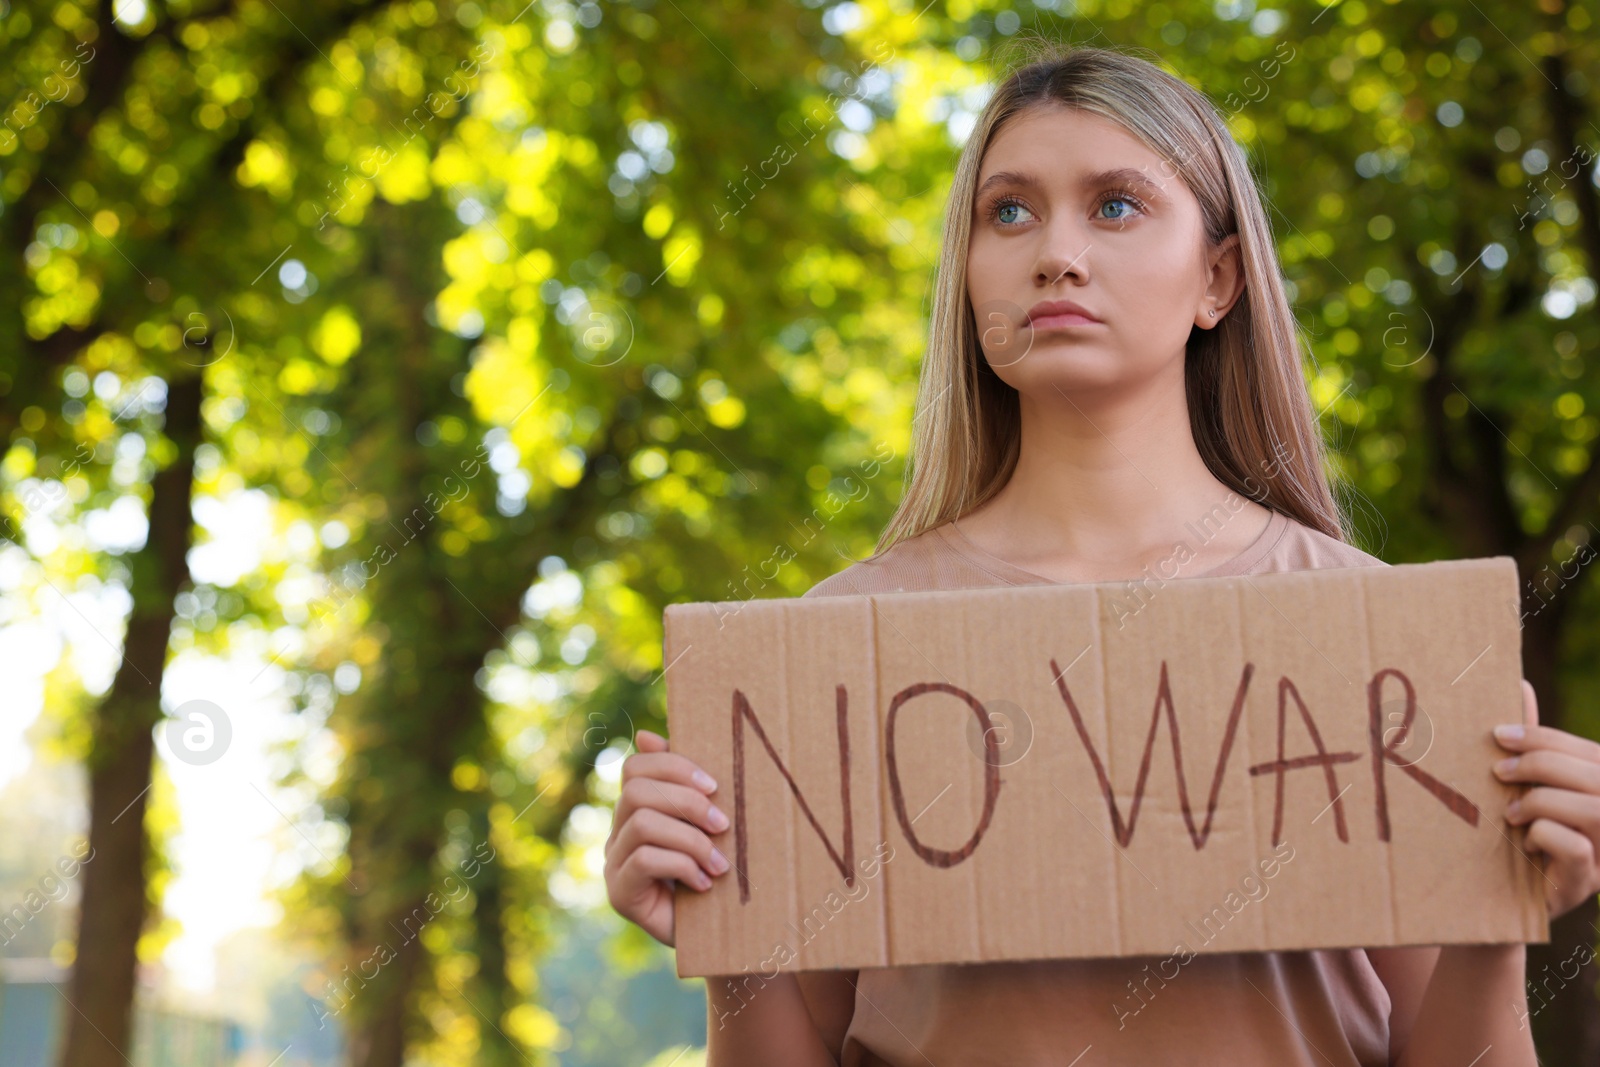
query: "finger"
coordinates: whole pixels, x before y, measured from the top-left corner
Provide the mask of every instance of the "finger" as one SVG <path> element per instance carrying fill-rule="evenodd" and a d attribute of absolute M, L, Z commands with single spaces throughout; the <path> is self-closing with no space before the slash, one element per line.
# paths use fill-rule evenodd
<path fill-rule="evenodd" d="M 1600 743 L 1557 728 L 1546 726 L 1522 726 L 1519 734 L 1516 729 L 1509 730 L 1503 725 L 1495 727 L 1494 734 L 1497 742 L 1508 751 L 1519 752 L 1542 748 L 1563 752 L 1600 765 Z"/>
<path fill-rule="evenodd" d="M 1493 732 L 1496 739 L 1504 747 L 1515 749 L 1539 733 L 1536 693 L 1531 683 L 1525 678 L 1521 680 L 1522 699 L 1522 724 L 1503 724 L 1495 727 Z"/>
<path fill-rule="evenodd" d="M 626 900 L 648 888 L 651 882 L 671 878 L 702 891 L 711 888 L 712 880 L 688 854 L 652 845 L 644 845 L 630 853 L 618 870 L 618 888 Z"/>
<path fill-rule="evenodd" d="M 727 816 L 711 800 L 698 790 L 675 783 L 641 776 L 624 783 L 617 807 L 618 818 L 625 821 L 643 809 L 653 809 L 699 827 L 709 834 L 720 833 L 728 829 L 730 824 Z"/>
<path fill-rule="evenodd" d="M 696 788 L 706 793 L 716 792 L 717 783 L 694 762 L 683 755 L 667 752 L 639 752 L 628 757 L 623 761 L 622 776 L 623 784 L 637 777 L 645 777 L 674 782 Z"/>
<path fill-rule="evenodd" d="M 674 817 L 649 808 L 637 813 L 619 835 L 617 854 L 619 864 L 625 862 L 628 851 L 647 846 L 667 848 L 690 855 L 707 874 L 714 877 L 725 873 L 730 867 L 726 857 L 717 849 L 708 835 L 697 828 Z"/>
<path fill-rule="evenodd" d="M 1507 822 L 1513 825 L 1527 824 L 1541 818 L 1549 819 L 1578 831 L 1593 841 L 1600 841 L 1600 796 L 1556 788 L 1540 786 L 1530 789 L 1508 806 L 1505 815 Z"/>
<path fill-rule="evenodd" d="M 651 731 L 639 727 L 635 732 L 633 743 L 636 751 L 623 759 L 621 777 L 625 782 L 642 767 L 648 768 L 650 763 L 639 763 L 645 753 L 656 753 L 664 750 L 666 746 L 665 739 Z M 619 802 L 613 809 L 612 827 L 604 848 L 605 854 L 609 856 L 619 830 L 631 812 L 629 807 Z"/>
<path fill-rule="evenodd" d="M 1534 748 L 1496 762 L 1492 770 L 1500 780 L 1507 782 L 1533 782 L 1600 796 L 1600 762 L 1552 748 Z"/>
<path fill-rule="evenodd" d="M 727 816 L 710 801 L 701 787 L 686 785 L 683 780 L 699 773 L 693 764 L 676 755 L 660 753 L 630 756 L 624 762 L 623 781 L 613 815 L 613 833 L 642 807 L 655 808 L 701 826 L 711 833 L 719 833 L 729 826 Z M 688 774 L 684 774 L 685 768 L 695 768 Z"/>
<path fill-rule="evenodd" d="M 1595 854 L 1593 843 L 1583 834 L 1549 819 L 1537 819 L 1529 826 L 1526 840 L 1529 846 L 1546 853 L 1545 875 L 1553 887 L 1547 883 L 1547 893 L 1558 897 L 1552 903 L 1552 918 L 1569 910 L 1573 902 L 1591 893 Z"/>

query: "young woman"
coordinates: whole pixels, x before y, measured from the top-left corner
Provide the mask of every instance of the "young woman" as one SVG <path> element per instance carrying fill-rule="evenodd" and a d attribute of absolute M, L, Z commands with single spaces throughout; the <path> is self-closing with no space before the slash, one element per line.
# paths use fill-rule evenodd
<path fill-rule="evenodd" d="M 1004 80 L 984 110 L 956 166 L 922 380 L 910 482 L 874 556 L 818 584 L 807 595 L 1239 574 L 1384 564 L 1347 543 L 1301 367 L 1302 352 L 1260 196 L 1241 150 L 1206 97 L 1146 61 L 1113 51 L 1078 47 L 1032 62 Z M 710 1064 L 734 1065 L 1029 1065 L 1181 1063 L 1227 1065 L 1534 1065 L 1525 994 L 1522 944 L 1461 947 L 1197 954 L 1147 1002 L 1128 993 L 1143 960 L 1049 960 L 781 974 L 748 998 L 722 979 L 708 979 Z M 728 829 L 715 784 L 657 734 L 638 731 L 639 752 L 628 758 L 605 870 L 613 907 L 670 946 L 673 880 L 704 890 L 730 866 L 711 840 Z M 1522 759 L 1500 779 L 1533 784 L 1508 820 L 1529 826 L 1529 847 L 1543 852 L 1552 917 L 1600 890 L 1600 745 L 1538 725 L 1532 690 L 1525 682 L 1524 735 L 1500 740 Z"/>

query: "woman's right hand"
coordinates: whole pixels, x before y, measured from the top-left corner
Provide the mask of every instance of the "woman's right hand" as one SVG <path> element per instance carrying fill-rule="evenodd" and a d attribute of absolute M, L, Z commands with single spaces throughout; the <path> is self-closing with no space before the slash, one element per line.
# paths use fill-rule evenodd
<path fill-rule="evenodd" d="M 709 835 L 727 830 L 730 820 L 709 800 L 717 784 L 688 758 L 669 752 L 666 738 L 642 728 L 635 733 L 638 751 L 623 761 L 621 794 L 615 809 L 612 831 L 605 845 L 605 881 L 612 908 L 664 944 L 674 946 L 674 879 L 702 891 L 710 889 L 712 878 L 729 870 L 731 865 L 714 846 Z"/>

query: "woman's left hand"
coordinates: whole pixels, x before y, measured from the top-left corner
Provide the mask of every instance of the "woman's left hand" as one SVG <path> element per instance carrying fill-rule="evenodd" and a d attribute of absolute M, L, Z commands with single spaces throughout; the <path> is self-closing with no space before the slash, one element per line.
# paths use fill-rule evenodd
<path fill-rule="evenodd" d="M 1600 744 L 1552 727 L 1538 725 L 1536 696 L 1532 684 L 1523 679 L 1524 726 L 1497 726 L 1494 731 L 1496 741 L 1513 755 L 1496 763 L 1493 771 L 1502 782 L 1527 782 L 1533 785 L 1507 807 L 1506 818 L 1511 825 L 1527 825 L 1527 846 L 1541 851 L 1548 857 L 1544 867 L 1546 898 L 1552 920 L 1600 892 L 1600 770 Z"/>

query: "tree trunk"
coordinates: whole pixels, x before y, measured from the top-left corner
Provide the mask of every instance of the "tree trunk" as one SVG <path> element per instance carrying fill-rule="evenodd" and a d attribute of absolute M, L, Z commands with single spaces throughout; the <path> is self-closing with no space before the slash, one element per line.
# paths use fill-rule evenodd
<path fill-rule="evenodd" d="M 450 378 L 468 368 L 465 346 L 444 347 L 421 311 L 440 287 L 437 248 L 427 239 L 428 218 L 381 203 L 371 210 L 373 230 L 385 236 L 375 253 L 374 274 L 383 287 L 369 293 L 364 319 L 374 324 L 367 347 L 388 357 L 374 372 L 373 395 L 387 395 L 381 421 L 373 420 L 370 439 L 383 457 L 361 481 L 383 494 L 389 522 L 377 536 L 398 544 L 397 552 L 365 589 L 375 618 L 387 620 L 384 661 L 366 690 L 346 705 L 350 731 L 361 740 L 350 756 L 382 770 L 387 788 L 368 798 L 356 791 L 349 800 L 350 864 L 361 884 L 373 888 L 353 901 L 349 950 L 392 937 L 399 959 L 385 967 L 378 987 L 364 993 L 349 1025 L 352 1067 L 403 1067 L 409 1041 L 427 1025 L 415 1005 L 434 979 L 431 956 L 406 921 L 420 915 L 425 922 L 451 922 L 427 899 L 443 893 L 443 875 L 433 871 L 449 812 L 472 802 L 451 781 L 457 760 L 482 753 L 486 730 L 483 699 L 473 680 L 486 654 L 505 640 L 493 618 L 514 622 L 531 573 L 519 574 L 494 591 L 465 593 L 456 582 L 466 576 L 436 544 L 444 522 L 428 491 L 457 470 L 417 441 L 420 424 L 468 407 L 449 387 Z M 475 1015 L 486 1035 L 500 1036 Z"/>
<path fill-rule="evenodd" d="M 498 859 L 482 865 L 474 882 L 476 902 L 473 918 L 479 968 L 475 984 L 479 995 L 472 999 L 484 1018 L 480 1019 L 480 1044 L 477 1061 L 483 1067 L 515 1067 L 526 1062 L 521 1050 L 506 1031 L 506 1017 L 517 1004 L 517 994 L 510 982 L 507 971 L 508 956 L 504 915 L 506 905 L 502 861 Z M 488 842 L 492 833 L 487 808 L 483 807 L 474 814 L 473 841 Z"/>
<path fill-rule="evenodd" d="M 398 1067 L 405 1062 L 412 998 L 419 973 L 425 961 L 426 951 L 420 937 L 397 936 L 388 942 L 394 949 L 394 959 L 384 966 L 373 989 L 374 1005 L 358 1027 L 352 1028 L 349 1058 L 353 1067 Z M 406 902 L 396 914 L 397 919 L 426 912 L 425 897 L 417 897 Z"/>
<path fill-rule="evenodd" d="M 1551 923 L 1550 944 L 1529 944 L 1527 960 L 1528 1010 L 1536 1044 L 1547 1067 L 1596 1063 L 1591 1051 L 1600 1048 L 1600 1012 L 1595 1011 L 1595 988 L 1600 979 L 1594 951 L 1596 920 L 1600 913 L 1596 897 L 1589 897 L 1583 904 Z"/>
<path fill-rule="evenodd" d="M 144 819 L 151 776 L 154 729 L 161 716 L 160 696 L 176 594 L 190 582 L 187 557 L 192 535 L 191 501 L 194 454 L 200 435 L 201 380 L 196 375 L 169 382 L 164 431 L 177 447 L 176 458 L 153 478 L 147 542 L 131 559 L 133 601 L 121 660 L 110 691 L 96 712 L 89 764 L 90 852 L 83 868 L 76 960 L 72 973 L 66 1033 L 58 1062 L 63 1067 L 125 1067 L 131 1048 L 131 1019 L 136 986 L 137 944 L 144 928 L 147 909 L 145 867 L 148 851 Z"/>

